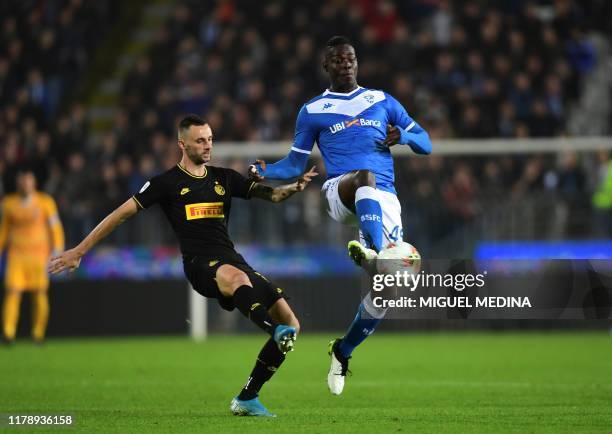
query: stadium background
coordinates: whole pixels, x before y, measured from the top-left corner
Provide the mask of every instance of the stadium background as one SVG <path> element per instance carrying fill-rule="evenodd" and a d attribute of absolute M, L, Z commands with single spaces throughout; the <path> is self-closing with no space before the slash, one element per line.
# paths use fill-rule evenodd
<path fill-rule="evenodd" d="M 475 1 L 450 9 L 449 2 L 408 1 L 302 2 L 298 8 L 279 2 L 163 2 L 105 2 L 8 2 L 2 29 L 1 86 L 2 190 L 11 192 L 15 166 L 22 161 L 34 162 L 41 187 L 57 198 L 67 230 L 67 243 L 72 246 L 107 212 L 140 187 L 147 178 L 175 164 L 178 151 L 174 143 L 176 118 L 187 112 L 203 113 L 212 125 L 218 147 L 229 141 L 248 147 L 254 142 L 291 141 L 296 113 L 302 103 L 327 86 L 320 67 L 320 49 L 330 33 L 344 33 L 354 38 L 360 57 L 359 81 L 370 87 L 388 89 L 427 128 L 434 142 L 449 138 L 487 138 L 570 137 L 608 134 L 610 128 L 608 47 L 610 34 L 606 2 L 500 2 L 500 6 L 483 8 Z M 604 187 L 609 155 L 604 152 L 581 155 L 571 152 L 562 154 L 495 155 L 488 158 L 409 158 L 398 160 L 397 177 L 405 210 L 406 235 L 427 255 L 472 253 L 474 239 L 465 246 L 448 243 L 449 237 L 484 220 L 507 197 L 510 206 L 506 213 L 526 222 L 501 230 L 498 224 L 485 237 L 560 239 L 608 237 L 608 218 L 597 218 L 610 208 L 593 202 L 593 194 Z M 317 191 L 313 187 L 302 201 L 291 201 L 278 212 L 252 204 L 243 205 L 233 220 L 232 236 L 241 244 L 261 243 L 279 245 L 322 243 L 333 245 L 346 238 L 321 215 Z M 114 245 L 160 245 L 174 241 L 167 227 L 151 217 L 127 224 L 108 241 Z M 563 207 L 561 212 L 544 211 L 534 219 L 520 219 L 529 201 L 538 203 L 541 194 Z M 218 161 L 244 172 L 244 159 Z M 545 232 L 529 220 L 547 221 Z"/>
<path fill-rule="evenodd" d="M 514 252 L 545 257 L 571 257 L 578 248 L 582 257 L 611 257 L 612 243 L 588 243 L 612 238 L 612 161 L 608 152 L 611 114 L 610 5 L 604 1 L 505 2 L 484 6 L 481 2 L 411 1 L 306 1 L 294 6 L 284 2 L 214 1 L 87 1 L 4 2 L 0 59 L 0 192 L 12 192 L 16 167 L 24 161 L 34 165 L 41 188 L 57 199 L 69 246 L 75 245 L 94 225 L 152 176 L 176 164 L 175 125 L 178 117 L 187 112 L 202 114 L 214 129 L 217 157 L 213 162 L 242 171 L 256 157 L 278 159 L 288 150 L 298 107 L 328 85 L 320 68 L 321 48 L 331 34 L 346 34 L 354 40 L 359 57 L 359 82 L 369 87 L 383 88 L 398 98 L 429 132 L 434 143 L 434 155 L 424 158 L 397 156 L 397 187 L 402 205 L 405 237 L 428 258 L 469 258 L 508 247 L 504 242 L 539 242 L 514 245 Z M 85 260 L 77 275 L 54 283 L 50 335 L 181 332 L 187 330 L 187 296 L 175 240 L 159 209 L 125 223 Z M 355 234 L 328 219 L 318 191 L 323 175 L 305 193 L 280 205 L 235 201 L 230 233 L 250 261 L 289 290 L 309 330 L 344 328 L 358 300 L 358 274 L 344 256 L 344 243 Z M 596 136 L 587 153 L 569 142 L 552 152 L 531 152 L 517 153 L 512 149 L 532 138 L 580 138 Z M 237 331 L 246 324 L 234 315 L 224 315 L 211 305 L 211 331 Z M 413 322 L 400 327 L 466 327 L 462 324 Z M 281 142 L 275 155 L 260 155 L 267 142 Z M 488 153 L 486 138 L 506 139 Z M 463 150 L 466 144 L 479 147 L 478 154 L 469 156 Z M 436 145 L 450 139 L 444 153 Z M 145 302 L 150 316 L 136 307 Z"/>

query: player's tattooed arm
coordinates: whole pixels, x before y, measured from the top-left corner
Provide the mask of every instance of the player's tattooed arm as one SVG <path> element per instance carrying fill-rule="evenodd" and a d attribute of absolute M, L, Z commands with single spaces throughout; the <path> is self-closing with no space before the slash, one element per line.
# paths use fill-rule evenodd
<path fill-rule="evenodd" d="M 307 185 L 311 182 L 312 178 L 318 175 L 316 171 L 316 166 L 313 166 L 309 171 L 305 173 L 293 183 L 279 186 L 277 187 L 273 187 L 263 184 L 255 184 L 251 192 L 251 196 L 254 197 L 273 202 L 280 202 L 285 200 L 294 194 L 303 191 Z"/>

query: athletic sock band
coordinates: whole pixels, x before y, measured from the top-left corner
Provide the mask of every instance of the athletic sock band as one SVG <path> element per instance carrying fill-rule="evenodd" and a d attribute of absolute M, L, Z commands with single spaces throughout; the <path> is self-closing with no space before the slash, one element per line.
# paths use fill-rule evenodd
<path fill-rule="evenodd" d="M 247 285 L 243 285 L 236 289 L 233 295 L 234 304 L 244 316 L 245 316 L 268 334 L 273 335 L 275 329 L 278 324 L 269 315 L 260 291 L 253 287 Z"/>

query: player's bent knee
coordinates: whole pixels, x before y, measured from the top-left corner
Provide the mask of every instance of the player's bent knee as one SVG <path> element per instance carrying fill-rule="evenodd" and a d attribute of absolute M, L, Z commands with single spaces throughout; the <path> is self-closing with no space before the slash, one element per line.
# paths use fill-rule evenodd
<path fill-rule="evenodd" d="M 293 319 L 289 325 L 295 328 L 296 329 L 296 333 L 299 333 L 300 331 L 300 324 L 296 317 L 294 315 Z"/>
<path fill-rule="evenodd" d="M 291 309 L 286 300 L 281 298 L 274 303 L 269 309 L 269 313 L 273 319 L 279 323 L 291 326 L 296 328 L 296 332 L 300 332 L 300 324 L 297 318 Z"/>
<path fill-rule="evenodd" d="M 353 212 L 355 212 L 355 196 L 358 189 L 362 187 L 368 186 L 376 188 L 376 179 L 375 174 L 365 169 L 352 172 L 349 174 L 342 177 L 338 187 L 338 193 L 342 203 L 344 206 Z"/>
<path fill-rule="evenodd" d="M 282 322 L 296 329 L 296 333 L 300 333 L 300 324 L 298 320 L 295 315 L 291 314 L 290 316 L 283 321 Z"/>
<path fill-rule="evenodd" d="M 216 275 L 217 284 L 221 293 L 227 297 L 232 297 L 237 288 L 245 285 L 252 286 L 251 282 L 246 273 L 233 266 L 225 264 L 218 268 Z"/>
<path fill-rule="evenodd" d="M 374 173 L 368 170 L 359 170 L 354 174 L 355 189 L 360 187 L 367 186 L 376 187 L 376 178 Z"/>

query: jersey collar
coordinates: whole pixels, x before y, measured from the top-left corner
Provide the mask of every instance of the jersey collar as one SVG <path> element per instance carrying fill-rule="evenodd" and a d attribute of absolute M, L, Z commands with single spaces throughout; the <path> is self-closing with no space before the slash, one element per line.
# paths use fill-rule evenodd
<path fill-rule="evenodd" d="M 333 92 L 328 89 L 326 89 L 322 96 L 328 95 L 343 96 L 350 96 L 360 90 L 363 89 L 361 86 L 357 86 L 357 88 L 347 93 Z"/>
<path fill-rule="evenodd" d="M 177 163 L 177 167 L 182 171 L 191 177 L 198 179 L 201 179 L 206 177 L 207 175 L 207 168 L 205 165 L 205 171 L 204 175 L 201 176 L 195 175 L 190 172 L 181 166 L 180 163 Z"/>

